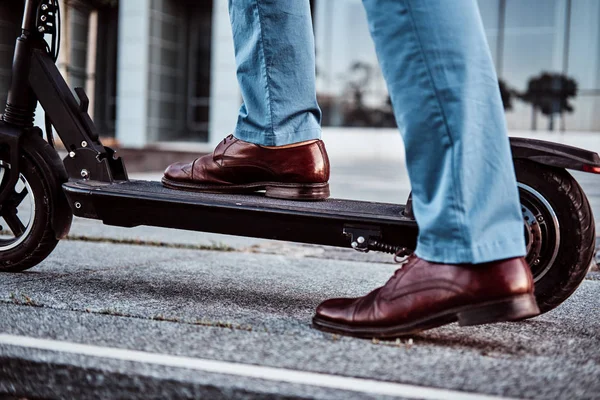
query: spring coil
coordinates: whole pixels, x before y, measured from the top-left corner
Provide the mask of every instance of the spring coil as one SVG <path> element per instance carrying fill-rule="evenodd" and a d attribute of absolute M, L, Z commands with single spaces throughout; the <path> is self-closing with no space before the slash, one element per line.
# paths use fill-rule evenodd
<path fill-rule="evenodd" d="M 391 254 L 398 254 L 405 251 L 410 251 L 404 247 L 381 242 L 374 240 L 369 240 L 369 250 L 379 251 Z"/>
<path fill-rule="evenodd" d="M 21 127 L 32 127 L 34 124 L 35 112 L 32 110 L 28 110 L 7 104 L 2 119 L 9 124 Z"/>

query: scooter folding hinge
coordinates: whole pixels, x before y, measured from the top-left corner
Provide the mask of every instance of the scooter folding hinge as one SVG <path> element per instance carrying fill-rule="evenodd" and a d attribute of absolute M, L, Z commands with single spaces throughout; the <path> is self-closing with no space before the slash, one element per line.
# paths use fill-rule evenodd
<path fill-rule="evenodd" d="M 369 251 L 369 246 L 372 241 L 381 239 L 381 232 L 379 228 L 370 226 L 352 225 L 345 225 L 343 229 L 343 234 L 349 238 L 351 247 L 356 250 L 365 253 Z"/>

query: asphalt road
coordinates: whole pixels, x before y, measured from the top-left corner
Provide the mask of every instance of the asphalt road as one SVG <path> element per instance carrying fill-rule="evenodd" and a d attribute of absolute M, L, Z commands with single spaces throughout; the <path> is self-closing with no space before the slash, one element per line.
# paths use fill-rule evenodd
<path fill-rule="evenodd" d="M 361 393 L 315 386 L 197 371 L 186 366 L 177 367 L 112 358 L 110 348 L 140 350 L 152 354 L 173 355 L 343 376 L 484 394 L 522 398 L 598 398 L 600 391 L 600 352 L 598 348 L 600 328 L 600 277 L 592 272 L 574 296 L 558 309 L 530 321 L 465 328 L 447 326 L 398 342 L 381 342 L 339 337 L 314 330 L 309 325 L 315 307 L 323 298 L 360 295 L 385 282 L 396 266 L 376 263 L 307 257 L 177 249 L 65 241 L 46 262 L 27 273 L 1 276 L 0 285 L 0 333 L 19 336 L 13 343 L 0 336 L 0 391 L 37 397 L 137 397 L 175 398 L 199 396 L 296 396 L 322 398 L 383 397 L 376 393 Z M 55 345 L 65 342 L 99 346 L 103 348 L 97 356 L 65 352 Z M 51 347 L 28 347 L 32 338 L 53 339 Z"/>
<path fill-rule="evenodd" d="M 0 392 L 19 398 L 324 398 L 417 398 L 440 399 L 492 396 L 545 399 L 600 399 L 600 274 L 592 271 L 574 295 L 559 308 L 529 321 L 466 328 L 450 325 L 395 342 L 381 342 L 341 337 L 316 331 L 309 326 L 316 305 L 326 297 L 362 295 L 385 282 L 396 268 L 389 256 L 225 236 L 148 228 L 122 229 L 102 226 L 93 221 L 76 220 L 71 240 L 63 241 L 46 261 L 26 273 L 0 275 Z M 405 176 L 384 165 L 357 173 L 350 165 L 335 172 L 332 184 L 336 196 L 386 201 L 403 198 L 409 190 Z M 577 175 L 596 210 L 600 207 L 600 187 L 596 190 L 597 176 Z"/>

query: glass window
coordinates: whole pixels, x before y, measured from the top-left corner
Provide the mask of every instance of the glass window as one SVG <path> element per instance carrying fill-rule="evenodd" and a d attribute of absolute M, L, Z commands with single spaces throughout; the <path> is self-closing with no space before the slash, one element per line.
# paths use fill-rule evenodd
<path fill-rule="evenodd" d="M 566 63 L 566 74 L 576 80 L 578 87 L 578 95 L 573 104 L 574 112 L 566 117 L 566 130 L 600 131 L 600 88 L 600 26 L 598 22 L 600 18 L 600 0 L 578 0 L 572 2 L 568 48 L 568 59 Z"/>
<path fill-rule="evenodd" d="M 565 0 L 546 0 L 541 7 L 539 0 L 506 0 L 506 8 L 504 29 L 503 70 L 502 78 L 510 87 L 522 92 L 526 90 L 529 80 L 545 72 L 561 73 L 563 69 L 564 57 L 565 23 L 567 14 Z M 525 103 L 518 101 L 513 110 L 507 114 L 507 121 L 510 129 L 530 129 L 535 126 L 532 107 Z M 546 129 L 541 125 L 539 129 Z M 558 128 L 558 123 L 553 125 Z"/>
<path fill-rule="evenodd" d="M 89 18 L 90 10 L 86 7 L 70 7 L 69 12 L 69 58 L 68 75 L 69 85 L 73 88 L 80 87 L 85 88 L 87 77 L 87 54 L 88 46 Z"/>
<path fill-rule="evenodd" d="M 94 121 L 101 135 L 106 136 L 115 136 L 116 114 L 117 70 L 118 23 L 118 7 L 106 6 L 98 10 L 98 23 L 97 52 L 95 74 L 96 79 L 95 86 Z"/>
<path fill-rule="evenodd" d="M 317 66 L 317 89 L 319 102 L 323 111 L 323 124 L 337 126 L 384 126 L 385 123 L 394 126 L 385 83 L 377 61 L 374 45 L 371 39 L 364 9 L 361 0 L 320 0 L 315 3 L 315 23 Z"/>
<path fill-rule="evenodd" d="M 501 50 L 498 46 L 502 43 L 499 40 L 501 26 L 500 25 L 500 12 L 501 0 L 478 0 L 479 8 L 486 34 L 487 39 L 496 67 L 499 68 L 498 59 Z"/>
<path fill-rule="evenodd" d="M 186 102 L 187 106 L 186 131 L 190 133 L 189 139 L 194 139 L 201 135 L 204 141 L 208 139 L 211 69 L 211 53 L 212 39 L 211 35 L 212 25 L 212 2 L 202 1 L 196 6 L 193 18 L 194 23 L 190 27 L 189 35 L 188 56 L 187 95 Z"/>
<path fill-rule="evenodd" d="M 184 14 L 175 12 L 171 6 L 172 1 L 166 0 L 152 0 L 151 19 L 149 81 L 149 101 L 148 136 L 151 141 L 162 140 L 166 138 L 173 138 L 183 129 L 184 111 L 183 96 L 185 70 L 180 66 L 185 65 L 185 31 L 186 27 Z M 175 84 L 167 86 L 161 85 L 165 80 Z"/>
<path fill-rule="evenodd" d="M 569 46 L 567 71 L 569 75 L 575 78 L 578 84 L 580 90 L 600 89 L 600 1 L 596 0 L 578 0 L 572 2 Z"/>
<path fill-rule="evenodd" d="M 506 80 L 513 86 L 522 89 L 526 88 L 528 80 L 532 77 L 538 75 L 543 71 L 554 72 L 562 72 L 563 62 L 563 51 L 565 19 L 565 0 L 545 0 L 543 7 L 538 0 L 507 0 L 506 9 L 504 48 L 504 58 L 503 62 Z"/>
<path fill-rule="evenodd" d="M 596 131 L 600 130 L 600 68 L 600 0 L 477 0 L 489 45 L 500 76 L 508 87 L 518 94 L 525 94 L 531 79 L 540 77 L 542 73 L 563 74 L 576 81 L 578 88 L 577 97 L 569 99 L 574 108 L 574 113 L 555 114 L 552 118 L 534 109 L 531 104 L 518 98 L 513 99 L 513 109 L 506 114 L 509 129 L 518 130 L 541 129 L 557 129 Z M 315 0 L 314 5 L 317 57 L 317 88 L 319 100 L 324 114 L 323 125 L 364 126 L 393 126 L 393 118 L 384 83 L 369 34 L 365 14 L 360 0 Z"/>
<path fill-rule="evenodd" d="M 579 131 L 600 131 L 600 113 L 597 111 L 600 110 L 600 95 L 592 95 L 588 96 L 582 95 L 574 99 L 571 103 L 573 104 L 574 112 L 565 114 L 565 126 L 566 130 Z"/>
<path fill-rule="evenodd" d="M 154 141 L 175 140 L 208 140 L 208 120 L 210 72 L 212 1 L 196 1 L 152 0 L 149 92 L 149 138 Z"/>

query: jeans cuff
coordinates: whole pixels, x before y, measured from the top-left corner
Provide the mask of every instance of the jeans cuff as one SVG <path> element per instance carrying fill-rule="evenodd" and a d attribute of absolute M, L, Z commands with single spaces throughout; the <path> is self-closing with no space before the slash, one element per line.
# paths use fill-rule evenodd
<path fill-rule="evenodd" d="M 296 143 L 310 140 L 321 139 L 321 128 L 315 128 L 304 130 L 286 133 L 277 132 L 276 134 L 264 132 L 255 132 L 237 129 L 235 130 L 234 135 L 237 139 L 251 143 L 264 146 L 282 146 Z"/>
<path fill-rule="evenodd" d="M 455 243 L 445 243 L 441 242 L 433 245 L 419 243 L 415 253 L 418 257 L 430 262 L 436 263 L 453 264 L 478 264 L 525 256 L 527 252 L 524 239 L 520 231 L 520 237 L 515 237 L 507 238 L 490 243 L 475 245 L 470 248 L 466 248 L 459 246 Z"/>

